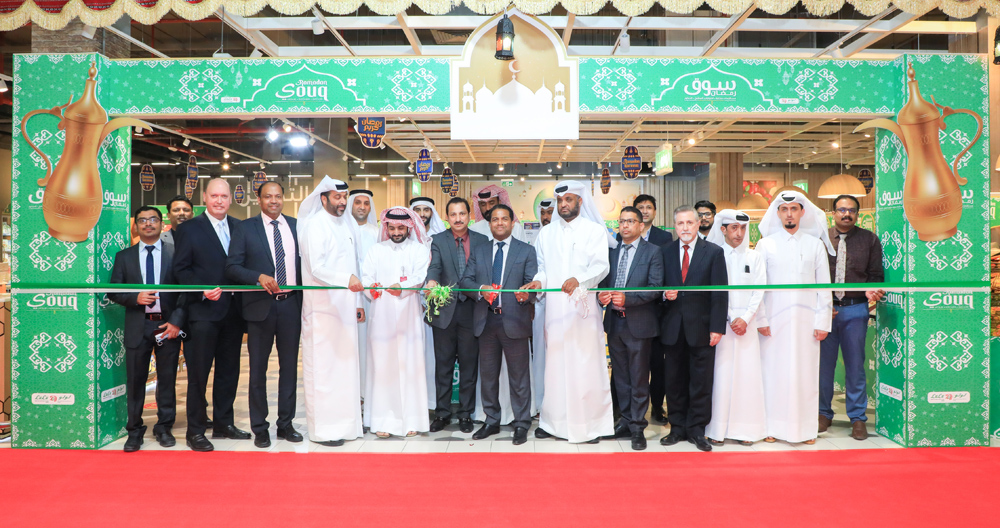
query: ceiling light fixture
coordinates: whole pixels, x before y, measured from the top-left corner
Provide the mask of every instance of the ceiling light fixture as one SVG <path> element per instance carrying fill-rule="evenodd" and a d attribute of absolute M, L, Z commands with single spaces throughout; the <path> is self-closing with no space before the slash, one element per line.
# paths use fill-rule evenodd
<path fill-rule="evenodd" d="M 229 170 L 230 166 L 228 163 L 223 163 L 222 165 L 222 169 L 225 170 Z"/>
<path fill-rule="evenodd" d="M 621 52 L 626 53 L 630 52 L 630 37 L 626 29 L 622 33 L 619 38 L 619 48 Z"/>
<path fill-rule="evenodd" d="M 566 147 L 567 150 L 572 150 L 573 146 L 571 144 L 567 144 Z"/>
<path fill-rule="evenodd" d="M 496 32 L 496 46 L 495 59 L 504 61 L 513 60 L 514 56 L 512 49 L 513 40 L 515 36 L 514 29 L 514 25 L 505 12 L 502 19 L 498 22 Z"/>
<path fill-rule="evenodd" d="M 311 137 L 310 138 L 308 142 L 308 143 L 310 146 L 314 146 L 316 143 L 316 139 Z"/>
<path fill-rule="evenodd" d="M 346 154 L 344 154 L 342 158 L 342 160 L 346 162 L 347 160 L 348 162 L 348 155 Z"/>
<path fill-rule="evenodd" d="M 279 135 L 278 131 L 270 128 L 266 134 L 266 137 L 267 141 L 272 143 L 276 141 L 279 137 Z"/>
<path fill-rule="evenodd" d="M 305 135 L 294 135 L 289 140 L 289 145 L 296 148 L 303 148 L 308 145 L 308 141 Z"/>
<path fill-rule="evenodd" d="M 321 20 L 317 17 L 311 21 L 312 31 L 314 35 L 322 35 L 325 31 L 324 25 Z"/>
<path fill-rule="evenodd" d="M 183 146 L 187 147 L 191 145 L 191 141 L 189 138 L 185 138 L 182 143 Z"/>
<path fill-rule="evenodd" d="M 361 161 L 359 166 L 361 170 L 365 168 L 365 162 L 363 161 Z"/>
<path fill-rule="evenodd" d="M 283 129 L 285 133 L 289 133 L 291 132 L 293 128 L 291 124 L 286 123 L 283 125 Z"/>
<path fill-rule="evenodd" d="M 503 170 L 504 172 L 504 166 L 502 164 L 498 164 L 498 170 L 502 172 Z"/>
<path fill-rule="evenodd" d="M 836 149 L 840 148 L 840 144 L 838 142 L 834 141 L 835 142 L 831 142 L 831 148 Z"/>
<path fill-rule="evenodd" d="M 562 163 L 560 162 L 558 162 L 556 166 L 557 169 L 562 169 Z"/>
<path fill-rule="evenodd" d="M 230 157 L 230 155 L 228 151 L 224 151 L 223 156 L 225 159 L 229 159 Z"/>
<path fill-rule="evenodd" d="M 693 138 L 689 138 L 687 141 L 689 145 L 694 145 L 696 142 L 697 141 Z"/>

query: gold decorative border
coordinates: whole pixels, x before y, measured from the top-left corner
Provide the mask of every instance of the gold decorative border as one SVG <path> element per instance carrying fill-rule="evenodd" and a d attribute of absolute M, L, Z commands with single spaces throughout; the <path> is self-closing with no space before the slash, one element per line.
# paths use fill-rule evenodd
<path fill-rule="evenodd" d="M 86 24 L 97 27 L 110 26 L 124 15 L 145 25 L 155 24 L 170 11 L 187 20 L 201 20 L 211 15 L 221 7 L 240 16 L 252 16 L 268 6 L 284 15 L 300 15 L 316 5 L 329 14 L 347 14 L 355 12 L 363 4 L 381 15 L 394 15 L 414 4 L 430 15 L 443 15 L 462 3 L 476 13 L 493 15 L 510 5 L 510 0 L 203 0 L 195 5 L 183 0 L 159 0 L 154 7 L 142 7 L 133 0 L 118 0 L 107 9 L 99 11 L 88 9 L 81 0 L 70 0 L 59 13 L 46 13 L 31 0 L 27 0 L 17 10 L 0 16 L 0 31 L 13 30 L 30 22 L 48 30 L 60 30 L 76 17 Z M 982 8 L 995 17 L 1000 16 L 1000 0 L 801 0 L 808 11 L 814 16 L 827 16 L 837 12 L 847 3 L 866 16 L 874 16 L 892 5 L 905 12 L 919 15 L 937 7 L 950 17 L 965 18 L 973 16 Z M 706 2 L 716 11 L 729 15 L 740 13 L 755 3 L 763 11 L 774 15 L 784 14 L 794 7 L 800 0 L 609 0 L 625 16 L 638 16 L 648 11 L 656 2 L 672 13 L 689 14 Z M 592 15 L 608 4 L 608 0 L 562 0 L 561 4 L 571 13 L 578 15 Z M 524 13 L 538 15 L 548 13 L 561 0 L 513 0 L 512 4 Z"/>

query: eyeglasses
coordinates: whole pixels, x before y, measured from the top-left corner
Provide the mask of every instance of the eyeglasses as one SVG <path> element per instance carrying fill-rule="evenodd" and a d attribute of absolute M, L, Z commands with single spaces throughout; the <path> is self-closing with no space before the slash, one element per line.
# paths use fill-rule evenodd
<path fill-rule="evenodd" d="M 714 213 L 709 212 L 706 212 L 702 213 L 697 213 L 698 218 L 702 218 L 714 216 Z"/>
<path fill-rule="evenodd" d="M 137 218 L 136 223 L 141 225 L 150 224 L 154 225 L 160 223 L 161 220 L 157 217 L 146 217 L 142 218 Z"/>
<path fill-rule="evenodd" d="M 619 220 L 619 225 L 634 225 L 640 223 L 640 221 L 639 220 L 631 219 L 626 219 L 622 220 Z"/>
<path fill-rule="evenodd" d="M 858 213 L 858 209 L 856 208 L 839 208 L 835 211 L 841 214 L 847 214 L 849 213 L 854 214 Z"/>

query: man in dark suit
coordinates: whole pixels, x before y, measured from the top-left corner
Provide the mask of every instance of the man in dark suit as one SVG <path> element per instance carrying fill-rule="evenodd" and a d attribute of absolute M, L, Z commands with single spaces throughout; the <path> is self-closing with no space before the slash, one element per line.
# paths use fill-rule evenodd
<path fill-rule="evenodd" d="M 276 181 L 267 181 L 259 187 L 258 198 L 262 213 L 240 223 L 234 232 L 226 265 L 226 277 L 235 283 L 259 285 L 266 291 L 242 292 L 242 314 L 247 323 L 250 385 L 249 392 L 249 411 L 255 446 L 265 449 L 271 445 L 268 429 L 267 370 L 271 350 L 276 342 L 279 368 L 277 436 L 292 442 L 301 442 L 304 437 L 293 428 L 291 421 L 295 414 L 298 353 L 300 336 L 302 296 L 300 291 L 287 290 L 284 286 L 300 284 L 301 271 L 295 219 L 282 214 L 284 187 Z"/>
<path fill-rule="evenodd" d="M 669 446 L 686 439 L 702 451 L 711 451 L 712 447 L 705 436 L 705 429 L 711 418 L 711 402 L 714 374 L 715 346 L 725 332 L 727 324 L 728 293 L 724 291 L 672 291 L 663 292 L 666 308 L 661 323 L 660 339 L 666 347 L 666 366 L 665 373 L 668 420 L 671 426 L 670 434 L 660 440 L 661 445 Z M 698 235 L 698 216 L 691 206 L 681 206 L 674 210 L 674 222 L 678 240 L 663 248 L 665 276 L 664 286 L 695 286 L 728 285 L 728 278 L 724 252 L 719 246 L 702 240 Z"/>
<path fill-rule="evenodd" d="M 663 408 L 665 396 L 664 379 L 664 368 L 665 348 L 659 340 L 654 339 L 651 345 L 649 359 L 650 379 L 649 386 L 651 414 L 651 418 L 655 421 L 663 424 L 667 423 Z M 634 199 L 633 206 L 642 213 L 642 231 L 640 237 L 646 241 L 662 248 L 672 242 L 673 238 L 670 233 L 653 225 L 657 211 L 657 205 L 654 197 L 646 194 L 641 194 Z M 622 238 L 619 233 L 618 240 Z"/>
<path fill-rule="evenodd" d="M 185 305 L 188 315 L 189 339 L 185 344 L 188 374 L 187 409 L 188 426 L 186 440 L 187 446 L 196 451 L 211 451 L 215 448 L 205 436 L 207 417 L 206 388 L 214 360 L 215 366 L 213 393 L 213 438 L 250 439 L 250 433 L 235 428 L 233 409 L 240 370 L 240 356 L 244 326 L 240 314 L 239 297 L 218 287 L 200 296 L 189 296 Z M 180 225 L 175 236 L 174 270 L 178 283 L 191 285 L 204 284 L 225 286 L 233 283 L 225 278 L 225 265 L 232 235 L 239 221 L 227 214 L 231 203 L 231 194 L 228 182 L 218 177 L 209 181 L 202 196 L 207 211 Z"/>
<path fill-rule="evenodd" d="M 175 383 L 180 345 L 179 332 L 185 321 L 185 311 L 178 304 L 178 293 L 145 291 L 137 293 L 133 292 L 107 293 L 107 299 L 126 307 L 124 342 L 126 349 L 127 440 L 124 447 L 125 452 L 139 451 L 146 429 L 142 420 L 146 384 L 151 356 L 154 350 L 156 355 L 157 384 L 156 388 L 157 422 L 154 428 L 154 435 L 161 447 L 172 447 L 176 443 L 171 431 L 176 415 Z M 145 205 L 136 210 L 134 217 L 140 239 L 139 243 L 116 253 L 111 279 L 113 284 L 173 284 L 172 261 L 174 249 L 172 244 L 161 241 L 162 217 L 158 209 Z"/>
<path fill-rule="evenodd" d="M 436 403 L 434 420 L 430 425 L 430 432 L 440 431 L 451 422 L 451 401 L 454 366 L 457 358 L 459 366 L 459 408 L 457 413 L 461 432 L 468 433 L 473 431 L 472 414 L 475 409 L 476 390 L 478 371 L 478 344 L 473 328 L 472 302 L 466 293 L 453 293 L 453 301 L 440 308 L 440 314 L 433 316 L 431 323 L 434 338 Z M 426 288 L 431 288 L 439 284 L 455 285 L 461 280 L 472 252 L 481 245 L 488 245 L 489 239 L 485 236 L 467 229 L 470 212 L 469 204 L 464 198 L 451 198 L 445 207 L 451 228 L 432 236 L 431 262 L 428 268 Z"/>
<path fill-rule="evenodd" d="M 529 342 L 532 328 L 532 310 L 528 302 L 534 300 L 535 293 L 490 293 L 496 284 L 502 289 L 519 289 L 531 282 L 537 271 L 537 262 L 534 248 L 512 237 L 513 213 L 509 206 L 498 204 L 488 211 L 487 217 L 493 238 L 492 243 L 480 245 L 473 250 L 460 283 L 460 288 L 480 291 L 475 304 L 475 334 L 478 338 L 483 405 L 486 418 L 484 425 L 473 435 L 473 439 L 480 440 L 500 432 L 501 405 L 499 399 L 499 381 L 502 359 L 506 359 L 510 389 L 511 406 L 514 413 L 514 445 L 525 444 L 531 423 L 530 404 L 531 395 Z"/>
<path fill-rule="evenodd" d="M 615 438 L 631 437 L 632 450 L 643 450 L 648 446 L 643 432 L 648 424 L 645 415 L 649 402 L 649 358 L 652 341 L 659 333 L 659 291 L 622 292 L 603 291 L 598 294 L 598 300 L 606 307 L 604 321 L 613 372 L 612 378 L 621 417 L 615 428 Z M 642 239 L 640 235 L 642 228 L 642 213 L 634 207 L 623 207 L 619 220 L 619 234 L 622 239 L 617 248 L 611 249 L 609 257 L 610 271 L 600 284 L 600 288 L 620 288 L 625 289 L 662 286 L 663 282 L 663 258 L 659 247 Z"/>

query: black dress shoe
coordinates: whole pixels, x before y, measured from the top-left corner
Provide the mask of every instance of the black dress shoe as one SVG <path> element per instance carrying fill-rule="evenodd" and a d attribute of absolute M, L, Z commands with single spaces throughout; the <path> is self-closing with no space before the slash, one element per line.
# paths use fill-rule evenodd
<path fill-rule="evenodd" d="M 600 442 L 600 438 L 595 438 L 588 441 L 582 443 L 589 444 L 597 444 Z"/>
<path fill-rule="evenodd" d="M 204 434 L 186 435 L 186 445 L 194 451 L 201 452 L 209 452 L 214 450 L 213 444 L 206 438 Z"/>
<path fill-rule="evenodd" d="M 462 433 L 471 433 L 474 428 L 473 422 L 471 418 L 463 418 L 459 420 L 459 428 Z"/>
<path fill-rule="evenodd" d="M 124 452 L 134 452 L 138 451 L 143 443 L 143 437 L 139 435 L 135 435 L 133 436 L 129 436 L 124 446 Z"/>
<path fill-rule="evenodd" d="M 666 436 L 660 439 L 660 444 L 664 446 L 669 446 L 677 444 L 685 439 L 684 435 L 680 434 L 671 433 Z"/>
<path fill-rule="evenodd" d="M 319 441 L 313 441 L 313 442 L 323 446 L 330 447 L 336 447 L 343 446 L 346 440 L 343 439 L 337 439 L 339 440 Z"/>
<path fill-rule="evenodd" d="M 176 443 L 175 437 L 168 431 L 159 433 L 154 435 L 157 441 L 161 447 L 167 448 L 174 447 Z"/>
<path fill-rule="evenodd" d="M 266 431 L 262 433 L 256 433 L 254 436 L 254 445 L 259 448 L 267 448 L 271 447 L 270 434 Z"/>
<path fill-rule="evenodd" d="M 614 434 L 614 438 L 628 438 L 632 435 L 629 426 L 626 424 L 621 424 L 615 428 Z"/>
<path fill-rule="evenodd" d="M 430 433 L 438 432 L 444 429 L 448 425 L 450 424 L 450 419 L 436 418 L 431 422 L 429 429 Z"/>
<path fill-rule="evenodd" d="M 651 413 L 651 418 L 652 420 L 661 424 L 667 424 L 667 419 L 662 411 L 658 412 L 654 409 Z"/>
<path fill-rule="evenodd" d="M 276 434 L 277 438 L 284 439 L 290 442 L 294 443 L 303 442 L 303 436 L 294 429 L 293 426 L 289 425 L 285 427 L 278 429 Z"/>
<path fill-rule="evenodd" d="M 520 445 L 526 443 L 527 439 L 527 428 L 521 427 L 516 427 L 514 432 L 513 439 L 513 445 Z"/>
<path fill-rule="evenodd" d="M 481 440 L 493 435 L 500 433 L 500 426 L 498 425 L 484 424 L 480 429 L 473 434 L 472 439 L 475 440 Z M 471 419 L 470 421 L 470 431 L 471 429 Z"/>
<path fill-rule="evenodd" d="M 642 431 L 641 431 L 631 433 L 631 449 L 638 451 L 645 450 L 647 447 L 647 441 Z"/>
<path fill-rule="evenodd" d="M 688 438 L 688 441 L 696 446 L 697 449 L 704 452 L 708 452 L 712 451 L 712 446 L 710 442 L 703 436 L 697 436 L 695 437 Z"/>
<path fill-rule="evenodd" d="M 551 434 L 539 427 L 540 428 L 536 428 L 534 434 L 536 438 L 541 439 L 551 438 L 554 436 Z"/>
<path fill-rule="evenodd" d="M 244 440 L 251 438 L 251 434 L 248 432 L 240 430 L 233 425 L 228 425 L 221 428 L 217 428 L 213 429 L 212 439 L 216 439 L 225 438 L 229 439 Z"/>

